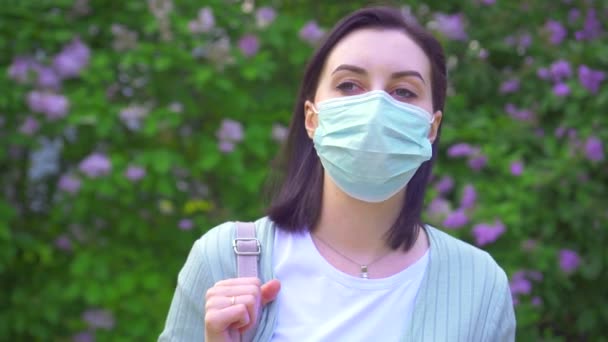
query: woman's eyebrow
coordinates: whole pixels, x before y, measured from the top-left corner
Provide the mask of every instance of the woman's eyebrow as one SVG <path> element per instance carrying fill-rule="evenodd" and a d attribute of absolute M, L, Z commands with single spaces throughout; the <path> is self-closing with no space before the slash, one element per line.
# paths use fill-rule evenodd
<path fill-rule="evenodd" d="M 394 79 L 404 77 L 416 77 L 423 81 L 422 82 L 426 84 L 425 80 L 419 72 L 412 70 L 406 70 L 395 72 L 391 74 L 391 78 Z M 346 64 L 340 64 L 332 73 L 332 75 L 339 71 L 344 70 L 353 72 L 359 74 L 363 75 L 367 75 L 367 71 L 363 68 L 357 66 Z"/>
<path fill-rule="evenodd" d="M 343 65 L 339 65 L 332 73 L 332 75 L 341 70 L 351 71 L 352 72 L 363 75 L 367 75 L 367 71 L 364 69 L 363 68 L 352 65 L 346 64 L 341 64 Z"/>
<path fill-rule="evenodd" d="M 393 73 L 390 77 L 394 79 L 404 77 L 416 77 L 423 81 L 422 82 L 426 84 L 425 80 L 419 72 L 412 70 L 404 70 L 406 71 L 401 71 Z"/>

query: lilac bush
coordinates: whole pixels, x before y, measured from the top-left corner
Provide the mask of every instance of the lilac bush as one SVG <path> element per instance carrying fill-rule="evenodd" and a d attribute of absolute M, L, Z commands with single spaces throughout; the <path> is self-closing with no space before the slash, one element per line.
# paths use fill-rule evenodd
<path fill-rule="evenodd" d="M 195 239 L 212 226 L 227 220 L 250 220 L 262 215 L 267 199 L 261 194 L 274 165 L 272 159 L 286 139 L 288 121 L 306 60 L 339 17 L 369 2 L 358 1 L 297 4 L 287 1 L 190 1 L 158 0 L 116 2 L 111 5 L 85 0 L 16 3 L 1 10 L 0 22 L 8 39 L 0 40 L 2 98 L 0 108 L 1 172 L 0 229 L 0 272 L 3 288 L 0 335 L 8 340 L 112 341 L 117 340 L 154 340 L 160 331 L 175 285 L 175 277 Z M 608 222 L 608 166 L 604 149 L 608 139 L 608 80 L 606 8 L 596 1 L 517 2 L 477 0 L 461 2 L 433 1 L 401 7 L 405 17 L 413 17 L 436 34 L 445 45 L 449 72 L 449 95 L 443 118 L 439 156 L 426 201 L 425 221 L 490 253 L 508 274 L 518 320 L 518 341 L 600 340 L 606 321 L 603 283 L 607 282 L 605 245 Z"/>

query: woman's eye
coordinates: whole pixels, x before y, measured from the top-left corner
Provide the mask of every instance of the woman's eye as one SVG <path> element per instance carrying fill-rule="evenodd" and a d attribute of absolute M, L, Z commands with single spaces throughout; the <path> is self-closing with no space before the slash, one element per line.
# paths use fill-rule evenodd
<path fill-rule="evenodd" d="M 343 92 L 348 94 L 356 92 L 360 90 L 360 87 L 355 84 L 356 83 L 350 82 L 342 82 L 344 83 L 340 83 L 336 88 Z"/>
<path fill-rule="evenodd" d="M 403 88 L 400 88 L 396 89 L 392 92 L 394 96 L 400 98 L 405 99 L 409 99 L 417 97 L 417 95 L 411 91 L 407 89 Z"/>

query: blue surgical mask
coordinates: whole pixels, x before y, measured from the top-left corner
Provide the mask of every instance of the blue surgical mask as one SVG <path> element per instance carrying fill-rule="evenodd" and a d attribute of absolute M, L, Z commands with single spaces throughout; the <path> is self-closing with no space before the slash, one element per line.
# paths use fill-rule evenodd
<path fill-rule="evenodd" d="M 318 124 L 313 139 L 314 146 L 326 172 L 340 189 L 352 197 L 367 202 L 380 202 L 386 200 L 397 193 L 406 186 L 422 163 L 430 159 L 432 155 L 431 143 L 428 137 L 433 117 L 430 113 L 416 106 L 397 101 L 384 91 L 376 90 L 359 95 L 335 98 L 317 103 Z"/>

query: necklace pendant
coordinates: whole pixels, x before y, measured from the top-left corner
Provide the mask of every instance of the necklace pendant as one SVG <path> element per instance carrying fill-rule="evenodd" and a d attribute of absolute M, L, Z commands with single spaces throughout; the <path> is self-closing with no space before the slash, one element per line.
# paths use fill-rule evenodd
<path fill-rule="evenodd" d="M 368 270 L 367 265 L 361 265 L 360 268 L 361 274 L 361 278 L 368 279 Z"/>

